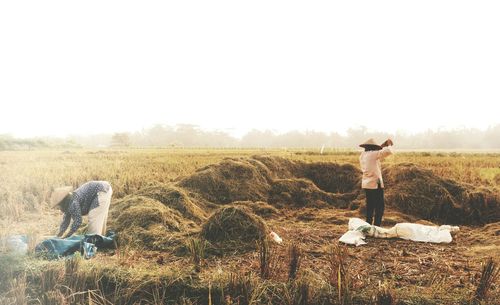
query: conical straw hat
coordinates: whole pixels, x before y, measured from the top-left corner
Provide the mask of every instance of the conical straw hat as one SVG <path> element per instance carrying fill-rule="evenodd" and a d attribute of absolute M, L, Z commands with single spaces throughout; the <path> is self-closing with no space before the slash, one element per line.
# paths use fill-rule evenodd
<path fill-rule="evenodd" d="M 65 187 L 61 187 L 57 188 L 52 192 L 50 200 L 51 207 L 54 208 L 58 206 L 63 200 L 73 189 L 73 187 L 71 186 L 63 186 Z"/>
<path fill-rule="evenodd" d="M 359 145 L 360 147 L 373 146 L 382 147 L 378 144 L 377 144 L 373 138 L 371 138 L 367 140 L 363 143 Z"/>

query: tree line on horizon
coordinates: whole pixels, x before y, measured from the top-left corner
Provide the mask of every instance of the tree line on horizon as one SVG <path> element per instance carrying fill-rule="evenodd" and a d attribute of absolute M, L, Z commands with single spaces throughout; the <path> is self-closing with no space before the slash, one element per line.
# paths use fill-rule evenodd
<path fill-rule="evenodd" d="M 359 144 L 369 138 L 373 138 L 377 141 L 382 142 L 388 138 L 393 139 L 398 148 L 407 149 L 500 149 L 500 123 L 485 130 L 474 129 L 432 130 L 414 134 L 377 132 L 369 131 L 366 127 L 352 128 L 348 130 L 345 135 L 335 132 L 328 133 L 315 131 L 291 131 L 281 134 L 268 130 L 251 130 L 239 139 L 223 131 L 211 131 L 205 130 L 195 125 L 180 125 L 172 126 L 159 124 L 137 132 L 129 133 L 100 134 L 89 136 L 71 136 L 63 139 L 54 138 L 17 139 L 7 135 L 0 136 L 0 150 L 31 149 L 53 147 L 67 148 L 78 147 L 196 147 L 247 148 L 318 148 L 322 147 L 331 148 L 357 148 Z"/>

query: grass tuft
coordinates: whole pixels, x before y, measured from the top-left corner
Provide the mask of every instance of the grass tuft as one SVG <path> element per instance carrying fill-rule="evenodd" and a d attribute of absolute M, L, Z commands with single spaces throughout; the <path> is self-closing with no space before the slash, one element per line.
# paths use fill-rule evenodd
<path fill-rule="evenodd" d="M 474 294 L 474 300 L 476 304 L 482 301 L 487 300 L 489 291 L 492 286 L 498 278 L 500 273 L 500 269 L 497 263 L 490 257 L 484 262 L 482 267 L 481 276 Z"/>
<path fill-rule="evenodd" d="M 192 263 L 193 263 L 195 272 L 200 272 L 201 270 L 201 265 L 205 255 L 206 242 L 203 240 L 196 238 L 192 238 L 187 241 L 186 246 L 190 254 Z"/>
<path fill-rule="evenodd" d="M 289 247 L 288 251 L 289 257 L 289 269 L 288 276 L 289 280 L 295 280 L 299 271 L 301 264 L 303 253 L 302 255 L 302 250 L 298 244 L 292 243 Z"/>

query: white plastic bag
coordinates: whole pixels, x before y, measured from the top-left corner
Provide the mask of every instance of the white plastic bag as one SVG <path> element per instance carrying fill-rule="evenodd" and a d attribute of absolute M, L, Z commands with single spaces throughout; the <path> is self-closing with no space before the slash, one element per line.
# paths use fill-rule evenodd
<path fill-rule="evenodd" d="M 344 243 L 347 244 L 355 245 L 357 246 L 366 244 L 367 243 L 363 240 L 365 239 L 365 235 L 360 231 L 353 230 L 349 230 L 340 237 L 339 241 Z"/>
<path fill-rule="evenodd" d="M 282 243 L 282 239 L 278 234 L 273 231 L 270 232 L 270 238 L 271 236 L 272 240 L 278 244 L 281 244 Z"/>
<path fill-rule="evenodd" d="M 367 243 L 364 240 L 366 236 L 381 238 L 400 238 L 420 242 L 443 243 L 450 243 L 452 240 L 451 232 L 455 232 L 459 230 L 459 227 L 447 225 L 437 226 L 433 226 L 411 223 L 399 223 L 389 229 L 373 226 L 358 218 L 349 218 L 348 229 L 350 230 L 340 237 L 339 241 L 344 243 L 359 246 Z"/>
<path fill-rule="evenodd" d="M 348 224 L 348 229 L 351 230 L 355 230 L 359 227 L 364 226 L 370 226 L 370 224 L 366 222 L 359 218 L 350 218 Z"/>
<path fill-rule="evenodd" d="M 400 223 L 395 225 L 398 237 L 406 240 L 410 240 L 420 242 L 443 243 L 448 243 L 452 242 L 451 232 L 458 231 L 458 227 L 448 226 L 450 225 L 436 226 L 431 226 L 419 224 L 409 223 Z"/>
<path fill-rule="evenodd" d="M 28 251 L 28 247 L 27 240 L 25 236 L 18 235 L 15 235 L 7 237 L 6 242 L 6 247 L 8 252 L 14 253 L 20 255 L 26 255 Z"/>

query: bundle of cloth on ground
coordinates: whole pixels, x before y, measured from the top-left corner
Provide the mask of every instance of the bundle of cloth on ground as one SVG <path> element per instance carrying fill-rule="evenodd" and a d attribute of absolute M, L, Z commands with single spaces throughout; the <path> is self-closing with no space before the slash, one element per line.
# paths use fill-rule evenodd
<path fill-rule="evenodd" d="M 77 235 L 62 239 L 57 237 L 46 239 L 35 247 L 35 253 L 40 254 L 49 259 L 55 259 L 76 254 L 74 253 L 79 252 L 87 259 L 94 257 L 96 255 L 97 249 L 113 249 L 115 246 L 115 232 L 110 232 L 105 236 L 97 234 Z"/>
<path fill-rule="evenodd" d="M 452 240 L 451 232 L 455 232 L 459 230 L 459 227 L 447 225 L 436 226 L 432 226 L 413 223 L 399 223 L 388 229 L 372 225 L 358 218 L 349 218 L 348 231 L 340 237 L 339 241 L 348 244 L 356 245 L 357 246 L 366 244 L 365 239 L 366 236 L 380 238 L 399 238 L 419 242 L 442 243 L 450 243 Z"/>

